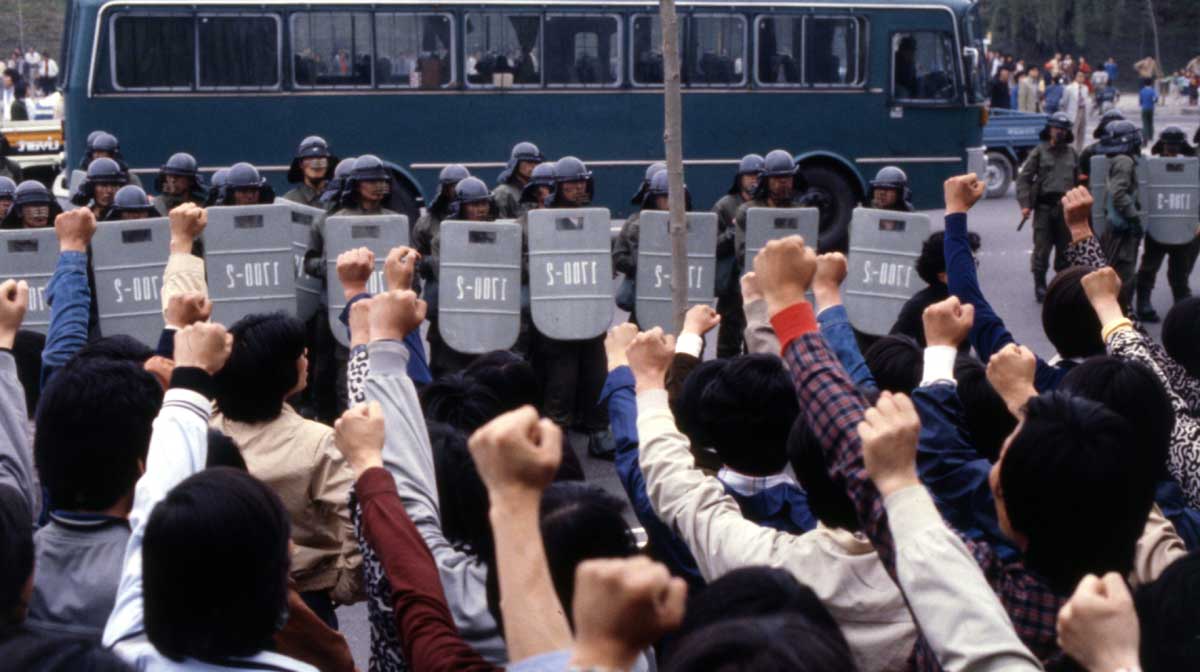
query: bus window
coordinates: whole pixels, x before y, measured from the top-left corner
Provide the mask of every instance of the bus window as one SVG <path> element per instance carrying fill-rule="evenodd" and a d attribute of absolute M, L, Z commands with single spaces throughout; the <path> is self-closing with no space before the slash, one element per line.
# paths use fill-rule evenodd
<path fill-rule="evenodd" d="M 949 33 L 937 31 L 916 31 L 893 34 L 892 39 L 893 65 L 893 95 L 896 100 L 935 103 L 951 102 L 958 98 L 957 78 L 955 64 L 956 55 L 953 36 Z"/>
<path fill-rule="evenodd" d="M 757 17 L 758 49 L 756 63 L 756 78 L 759 84 L 770 86 L 797 84 L 801 81 L 802 55 L 801 57 L 803 21 L 800 16 L 778 15 L 766 15 Z"/>
<path fill-rule="evenodd" d="M 742 85 L 745 81 L 745 53 L 746 31 L 745 20 L 738 16 L 716 15 L 693 15 L 688 33 L 688 47 L 685 51 L 684 77 L 688 85 L 693 87 Z"/>
<path fill-rule="evenodd" d="M 369 86 L 372 82 L 371 16 L 365 12 L 307 12 L 292 14 L 291 19 L 291 40 L 294 84 L 301 88 L 359 86 Z"/>
<path fill-rule="evenodd" d="M 376 82 L 381 86 L 435 89 L 448 86 L 455 82 L 452 63 L 453 43 L 452 19 L 449 15 L 431 14 L 376 13 L 375 18 L 376 51 L 375 72 Z"/>
<path fill-rule="evenodd" d="M 465 48 L 466 54 L 465 75 L 468 86 L 483 87 L 536 86 L 541 84 L 541 18 L 539 14 L 490 12 L 486 13 L 470 12 L 465 15 Z"/>
<path fill-rule="evenodd" d="M 147 16 L 143 15 L 118 15 L 113 22 L 111 41 L 114 87 L 119 90 L 132 89 L 191 89 L 194 72 L 194 26 L 192 16 L 168 15 Z M 145 54 L 153 53 L 155 58 L 144 58 Z M 68 71 L 64 62 L 63 72 Z"/>
<path fill-rule="evenodd" d="M 279 18 L 274 15 L 221 14 L 200 16 L 198 30 L 199 89 L 274 89 L 280 86 Z"/>
<path fill-rule="evenodd" d="M 815 85 L 849 85 L 860 84 L 863 80 L 860 70 L 860 27 L 858 19 L 847 17 L 813 17 L 806 20 L 804 72 L 805 83 Z"/>
<path fill-rule="evenodd" d="M 551 15 L 546 16 L 545 43 L 544 47 L 546 80 L 548 85 L 593 86 L 616 86 L 620 80 L 619 18 L 611 15 Z"/>

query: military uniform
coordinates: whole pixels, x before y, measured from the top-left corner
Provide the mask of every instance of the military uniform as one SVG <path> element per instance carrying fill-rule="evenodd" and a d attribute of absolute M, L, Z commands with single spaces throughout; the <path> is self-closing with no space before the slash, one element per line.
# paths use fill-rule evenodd
<path fill-rule="evenodd" d="M 204 204 L 195 198 L 190 194 L 181 195 L 169 194 L 164 193 L 154 197 L 152 203 L 159 216 L 167 217 L 171 210 L 185 203 L 191 202 L 201 206 Z"/>
<path fill-rule="evenodd" d="M 492 198 L 498 213 L 498 218 L 505 219 L 514 219 L 520 216 L 522 209 L 520 202 L 522 187 L 510 180 L 497 185 L 491 193 Z"/>
<path fill-rule="evenodd" d="M 636 323 L 636 280 L 638 259 L 640 210 L 630 214 L 623 224 L 614 243 L 612 256 L 614 270 L 623 274 L 623 281 L 617 292 L 617 307 L 630 313 L 629 321 Z"/>
<path fill-rule="evenodd" d="M 1017 195 L 1021 208 L 1033 210 L 1033 240 L 1034 248 L 1031 259 L 1031 270 L 1040 296 L 1044 294 L 1051 249 L 1054 249 L 1054 267 L 1057 272 L 1067 266 L 1066 250 L 1071 241 L 1060 200 L 1064 194 L 1076 185 L 1079 160 L 1077 152 L 1068 144 L 1054 145 L 1049 142 L 1042 142 L 1029 155 L 1020 170 L 1017 182 Z"/>
<path fill-rule="evenodd" d="M 301 183 L 286 193 L 282 198 L 292 202 L 316 208 L 324 208 L 320 200 L 322 192 L 315 189 L 306 183 Z"/>
<path fill-rule="evenodd" d="M 717 297 L 717 311 L 721 319 L 718 329 L 717 356 L 723 359 L 742 355 L 745 324 L 740 284 L 740 259 L 736 253 L 737 214 L 744 201 L 740 192 L 725 195 L 714 204 L 712 211 L 718 216 L 718 235 L 716 249 L 717 268 L 715 289 Z"/>
<path fill-rule="evenodd" d="M 1103 238 L 1102 243 L 1106 256 L 1122 282 L 1120 301 L 1123 308 L 1128 308 L 1135 286 L 1135 272 L 1138 251 L 1143 233 L 1140 210 L 1135 158 L 1125 154 L 1109 155 L 1109 166 L 1106 182 L 1108 229 Z"/>

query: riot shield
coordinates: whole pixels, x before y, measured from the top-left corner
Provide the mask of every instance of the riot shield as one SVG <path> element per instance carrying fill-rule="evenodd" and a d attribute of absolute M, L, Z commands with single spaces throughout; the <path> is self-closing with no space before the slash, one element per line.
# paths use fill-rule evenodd
<path fill-rule="evenodd" d="M 100 223 L 92 240 L 93 262 L 101 333 L 107 336 L 126 334 L 152 346 L 157 344 L 163 325 L 160 289 L 169 253 L 170 227 L 167 217 Z"/>
<path fill-rule="evenodd" d="M 857 208 L 853 213 L 850 227 L 848 260 L 849 266 L 845 289 L 845 305 L 851 323 L 857 330 L 872 335 L 888 335 L 904 303 L 927 285 L 916 272 L 915 263 L 930 232 L 930 218 L 924 214 Z"/>
<path fill-rule="evenodd" d="M 519 336 L 521 307 L 521 230 L 517 224 L 490 222 L 473 222 L 448 220 L 441 222 L 438 295 L 438 327 L 441 337 L 449 347 L 461 353 L 476 354 L 511 348 Z"/>
<path fill-rule="evenodd" d="M 1092 217 L 1092 226 L 1095 237 L 1100 238 L 1107 230 L 1107 191 L 1106 187 L 1108 170 L 1108 158 L 1103 155 L 1096 155 L 1091 158 L 1089 172 L 1088 188 L 1093 198 Z"/>
<path fill-rule="evenodd" d="M 214 305 L 212 320 L 229 326 L 246 315 L 281 311 L 291 315 L 296 313 L 295 277 L 290 212 L 285 205 L 268 204 L 244 206 L 219 206 L 208 208 L 208 222 L 205 233 L 206 249 L 205 263 L 210 297 Z"/>
<path fill-rule="evenodd" d="M 1139 181 L 1145 180 L 1145 193 L 1142 199 L 1142 208 L 1145 214 L 1145 226 L 1147 235 L 1162 244 L 1177 245 L 1189 243 L 1195 238 L 1200 221 L 1200 158 L 1190 157 L 1143 157 L 1139 162 Z"/>
<path fill-rule="evenodd" d="M 743 272 L 753 271 L 754 257 L 769 241 L 794 235 L 801 235 L 808 245 L 816 249 L 819 242 L 819 226 L 820 214 L 818 208 L 777 208 L 758 207 L 746 209 L 745 254 Z"/>
<path fill-rule="evenodd" d="M 50 313 L 45 290 L 55 270 L 59 253 L 59 246 L 55 231 L 52 227 L 37 229 L 0 230 L 0 282 L 10 279 L 25 280 L 29 286 L 29 303 L 21 328 L 43 333 L 49 329 Z"/>
<path fill-rule="evenodd" d="M 610 241 L 611 220 L 609 211 L 604 208 L 584 208 L 580 209 L 539 209 L 528 212 L 528 249 L 529 285 L 532 320 L 538 331 L 548 337 L 560 340 L 583 340 L 603 335 L 611 323 L 614 306 L 612 261 Z"/>
<path fill-rule="evenodd" d="M 87 177 L 87 173 L 85 170 L 77 169 L 73 169 L 69 175 L 67 183 L 67 190 L 70 196 L 74 196 Z"/>
<path fill-rule="evenodd" d="M 322 303 L 323 283 L 322 278 L 309 275 L 304 269 L 304 257 L 308 247 L 311 229 L 326 215 L 324 210 L 297 203 L 277 197 L 275 204 L 286 206 L 290 212 L 292 236 L 292 249 L 296 274 L 296 314 L 299 319 L 306 321 L 320 309 Z"/>
<path fill-rule="evenodd" d="M 639 248 L 636 287 L 636 315 L 639 326 L 644 330 L 658 326 L 671 333 L 675 330 L 671 286 L 672 258 L 668 211 L 642 211 L 639 221 Z M 698 304 L 711 304 L 714 299 L 716 261 L 715 257 L 717 217 L 714 213 L 688 212 L 687 217 L 687 303 L 689 307 Z"/>
<path fill-rule="evenodd" d="M 384 267 L 388 253 L 394 247 L 408 244 L 408 218 L 403 215 L 375 215 L 371 216 L 331 216 L 326 219 L 324 230 L 328 314 L 331 330 L 338 342 L 347 347 L 350 343 L 347 329 L 339 323 L 339 317 L 346 304 L 343 286 L 337 274 L 336 263 L 339 253 L 364 246 L 375 254 L 375 268 L 368 282 L 367 291 L 374 294 L 386 291 Z"/>

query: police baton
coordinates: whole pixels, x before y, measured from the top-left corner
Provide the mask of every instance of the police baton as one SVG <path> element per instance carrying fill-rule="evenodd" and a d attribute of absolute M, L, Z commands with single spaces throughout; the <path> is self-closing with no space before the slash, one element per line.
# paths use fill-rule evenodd
<path fill-rule="evenodd" d="M 1023 216 L 1018 225 L 1017 230 L 1019 232 L 1021 231 L 1029 219 L 1030 215 Z"/>

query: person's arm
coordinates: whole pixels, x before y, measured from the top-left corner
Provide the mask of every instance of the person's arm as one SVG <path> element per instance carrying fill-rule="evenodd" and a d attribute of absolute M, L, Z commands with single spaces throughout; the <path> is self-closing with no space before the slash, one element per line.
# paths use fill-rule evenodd
<path fill-rule="evenodd" d="M 877 388 L 877 384 L 860 351 L 842 299 L 840 289 L 848 271 L 846 257 L 840 253 L 830 253 L 817 256 L 817 268 L 813 282 L 813 293 L 817 306 L 817 320 L 822 335 L 856 385 L 862 388 Z"/>
<path fill-rule="evenodd" d="M 705 334 L 718 326 L 720 317 L 711 306 L 701 304 L 691 307 L 686 313 L 684 325 L 675 345 L 675 356 L 672 361 L 672 365 L 667 374 L 666 384 L 671 401 L 674 405 L 682 395 L 685 384 L 692 371 L 700 365 L 703 355 Z"/>
<path fill-rule="evenodd" d="M 161 295 L 162 306 L 165 318 L 172 297 L 183 292 L 196 292 L 207 298 L 207 286 L 204 260 L 192 254 L 195 241 L 202 234 L 207 222 L 207 212 L 193 203 L 185 203 L 172 210 L 169 214 L 171 232 L 168 261 L 164 273 Z"/>
<path fill-rule="evenodd" d="M 767 306 L 757 283 L 757 278 L 752 270 L 743 275 L 740 282 L 743 299 L 743 310 L 746 320 L 746 326 L 743 334 L 748 352 L 752 354 L 770 354 L 778 356 L 780 352 L 780 344 L 769 321 Z"/>
<path fill-rule="evenodd" d="M 1108 265 L 1102 247 L 1091 230 L 1090 217 L 1094 201 L 1087 188 L 1081 186 L 1071 190 L 1064 195 L 1061 202 L 1067 227 L 1072 239 L 1066 250 L 1065 254 L 1068 265 L 1079 265 L 1091 268 L 1100 268 Z"/>
<path fill-rule="evenodd" d="M 1134 163 L 1132 158 L 1123 155 L 1112 158 L 1109 169 L 1107 191 L 1110 196 L 1112 208 L 1124 218 L 1131 222 L 1140 222 L 1140 214 L 1137 209 L 1136 194 L 1138 187 L 1136 183 Z"/>
<path fill-rule="evenodd" d="M 289 587 L 287 599 L 287 622 L 274 635 L 273 640 L 275 652 L 309 664 L 324 672 L 355 672 L 354 658 L 349 645 L 342 633 L 329 627 L 304 601 L 294 587 Z"/>
<path fill-rule="evenodd" d="M 1036 204 L 1033 201 L 1033 189 L 1037 174 L 1037 169 L 1040 159 L 1041 147 L 1040 145 L 1032 150 L 1020 167 L 1016 181 L 1017 198 L 1024 217 L 1025 211 L 1032 210 Z"/>
<path fill-rule="evenodd" d="M 16 363 L 12 353 L 14 342 L 28 305 L 29 289 L 25 280 L 18 282 L 10 279 L 0 284 L 0 484 L 14 487 L 26 500 L 30 512 L 36 515 L 40 509 L 34 479 L 35 471 L 24 390 L 18 377 Z"/>
<path fill-rule="evenodd" d="M 58 216 L 54 224 L 60 250 L 57 266 L 46 288 L 46 299 L 51 307 L 51 316 L 42 357 L 41 386 L 46 386 L 55 371 L 63 366 L 87 343 L 89 315 L 92 297 L 87 278 L 88 257 L 87 250 L 96 228 L 96 219 L 88 208 L 78 208 Z"/>
<path fill-rule="evenodd" d="M 223 367 L 231 352 L 232 338 L 221 325 L 197 324 L 180 331 L 176 337 L 176 366 L 161 409 L 154 423 L 144 471 L 136 484 L 132 509 L 129 516 L 131 534 L 124 553 L 123 568 L 113 609 L 106 624 L 102 640 L 105 646 L 110 647 L 122 640 L 144 633 L 142 547 L 147 523 L 153 509 L 177 484 L 206 467 L 208 426 L 215 386 L 212 376 Z"/>
<path fill-rule="evenodd" d="M 327 215 L 323 215 L 315 219 L 309 229 L 309 238 L 303 259 L 303 270 L 310 276 L 321 278 L 325 278 L 326 274 L 324 251 L 323 228 Z"/>
<path fill-rule="evenodd" d="M 383 452 L 384 465 L 391 474 L 407 513 L 434 557 L 451 612 L 462 635 L 475 646 L 496 638 L 497 625 L 488 608 L 485 591 L 488 567 L 476 557 L 454 547 L 442 532 L 432 449 L 420 402 L 413 382 L 407 374 L 408 351 L 401 340 L 424 320 L 424 303 L 409 292 L 389 292 L 372 298 L 370 314 L 369 374 L 365 384 L 367 400 L 381 403 L 386 420 L 387 434 Z"/>
<path fill-rule="evenodd" d="M 340 523 L 338 533 L 341 549 L 337 562 L 337 579 L 329 594 L 336 603 L 351 604 L 361 601 L 365 595 L 362 572 L 362 558 L 359 550 L 349 509 L 349 494 L 355 477 L 333 444 L 333 435 L 329 434 L 319 445 L 309 485 L 309 497 L 325 510 L 336 512 Z"/>

